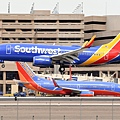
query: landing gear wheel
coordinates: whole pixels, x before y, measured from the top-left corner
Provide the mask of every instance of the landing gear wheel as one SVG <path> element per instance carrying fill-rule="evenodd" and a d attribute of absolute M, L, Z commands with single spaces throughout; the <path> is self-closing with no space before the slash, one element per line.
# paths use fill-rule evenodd
<path fill-rule="evenodd" d="M 5 68 L 5 64 L 2 64 L 1 67 L 4 68 Z"/>
<path fill-rule="evenodd" d="M 63 74 L 65 73 L 65 67 L 64 66 L 60 66 L 59 71 L 62 75 Z"/>

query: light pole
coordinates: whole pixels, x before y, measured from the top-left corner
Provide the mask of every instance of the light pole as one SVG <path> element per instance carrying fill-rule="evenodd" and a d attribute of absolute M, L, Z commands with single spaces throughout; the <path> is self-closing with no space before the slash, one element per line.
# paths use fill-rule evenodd
<path fill-rule="evenodd" d="M 82 97 L 80 100 L 80 120 L 81 120 L 81 111 L 82 101 Z"/>
<path fill-rule="evenodd" d="M 1 116 L 1 120 L 3 120 L 3 116 Z"/>
<path fill-rule="evenodd" d="M 49 110 L 49 120 L 51 120 L 51 100 L 50 98 Z"/>
<path fill-rule="evenodd" d="M 34 120 L 34 116 L 33 114 L 32 120 Z"/>
<path fill-rule="evenodd" d="M 64 120 L 65 120 L 65 114 L 64 116 Z"/>
<path fill-rule="evenodd" d="M 18 100 L 16 95 L 15 97 L 15 101 L 17 101 L 17 120 L 18 120 Z"/>
<path fill-rule="evenodd" d="M 96 115 L 96 120 L 98 120 L 98 115 Z"/>
<path fill-rule="evenodd" d="M 113 120 L 113 103 L 114 99 L 112 99 L 112 120 Z"/>

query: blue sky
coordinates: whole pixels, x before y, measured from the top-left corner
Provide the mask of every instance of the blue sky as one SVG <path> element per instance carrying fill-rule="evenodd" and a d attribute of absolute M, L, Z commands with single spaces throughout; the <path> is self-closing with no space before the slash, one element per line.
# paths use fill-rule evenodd
<path fill-rule="evenodd" d="M 10 12 L 13 13 L 30 13 L 30 8 L 31 10 L 32 3 L 34 3 L 34 9 L 37 10 L 53 10 L 57 2 L 59 2 L 59 13 L 62 14 L 66 14 L 70 13 L 71 14 L 77 6 L 83 2 L 83 14 L 84 12 L 85 16 L 96 15 L 120 15 L 120 1 L 118 0 L 0 0 L 0 14 L 3 13 L 7 13 L 8 11 L 8 4 L 10 1 Z"/>

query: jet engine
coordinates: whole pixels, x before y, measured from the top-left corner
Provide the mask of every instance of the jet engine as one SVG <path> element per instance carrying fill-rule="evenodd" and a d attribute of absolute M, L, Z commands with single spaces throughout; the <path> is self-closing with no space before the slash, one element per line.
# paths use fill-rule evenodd
<path fill-rule="evenodd" d="M 52 60 L 48 57 L 50 56 L 46 56 L 42 55 L 43 56 L 37 56 L 33 57 L 33 65 L 36 66 L 51 66 L 52 64 Z"/>
<path fill-rule="evenodd" d="M 80 96 L 83 97 L 93 97 L 94 96 L 94 92 L 92 91 L 81 91 Z"/>

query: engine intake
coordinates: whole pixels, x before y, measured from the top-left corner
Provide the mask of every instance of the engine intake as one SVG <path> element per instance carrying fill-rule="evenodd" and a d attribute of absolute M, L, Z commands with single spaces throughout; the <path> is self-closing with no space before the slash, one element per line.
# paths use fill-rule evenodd
<path fill-rule="evenodd" d="M 93 97 L 94 96 L 94 92 L 92 91 L 81 91 L 80 96 L 83 97 Z"/>
<path fill-rule="evenodd" d="M 48 57 L 50 56 L 45 56 L 41 55 L 43 56 L 37 56 L 33 57 L 33 65 L 36 66 L 51 66 L 52 64 L 52 60 Z"/>

